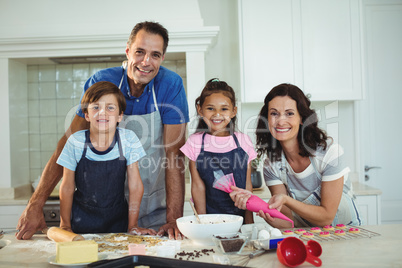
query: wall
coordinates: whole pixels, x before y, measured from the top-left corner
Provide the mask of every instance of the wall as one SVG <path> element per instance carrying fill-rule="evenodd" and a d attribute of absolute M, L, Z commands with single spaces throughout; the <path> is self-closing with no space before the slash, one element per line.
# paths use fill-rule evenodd
<path fill-rule="evenodd" d="M 199 26 L 220 26 L 220 31 L 215 44 L 205 55 L 206 68 L 205 80 L 213 77 L 217 77 L 228 82 L 236 91 L 240 97 L 240 80 L 238 27 L 237 14 L 237 1 L 229 0 L 193 0 L 169 1 L 169 5 L 163 0 L 145 2 L 139 1 L 126 0 L 115 3 L 99 5 L 98 1 L 90 0 L 82 2 L 77 0 L 67 1 L 53 1 L 49 0 L 25 1 L 23 9 L 18 1 L 6 0 L 0 0 L 0 42 L 6 38 L 24 38 L 45 36 L 61 36 L 110 33 L 127 35 L 137 20 L 152 19 L 162 22 L 168 29 L 174 29 Z M 353 166 L 355 157 L 353 142 L 354 133 L 353 126 L 353 105 L 347 102 L 339 104 L 339 141 L 344 147 L 352 169 L 356 170 Z M 247 121 L 258 113 L 262 104 L 246 104 L 242 105 L 239 101 L 239 126 L 242 131 Z M 8 142 L 2 142 L 0 148 L 9 153 L 9 134 L 2 133 L 2 140 Z M 2 85 L 1 96 L 7 96 L 9 92 L 3 92 L 7 88 Z M 0 187 L 9 187 L 7 180 L 4 185 L 0 181 Z M 14 181 L 18 184 L 23 182 L 24 178 Z M 9 124 L 8 119 L 3 119 L 5 124 Z M 108 14 L 101 18 L 99 14 Z M 31 180 L 36 176 L 31 174 Z M 2 109 L 9 109 L 4 105 Z M 8 165 L 4 161 L 1 165 Z M 8 67 L 0 70 L 8 70 Z M 38 167 L 38 161 L 34 164 Z M 195 104 L 189 103 L 190 107 Z"/>
<path fill-rule="evenodd" d="M 216 44 L 206 55 L 206 80 L 216 76 L 225 81 L 235 89 L 237 95 L 239 110 L 239 129 L 246 133 L 255 141 L 255 118 L 258 114 L 263 104 L 263 103 L 241 103 L 240 96 L 240 63 L 237 9 L 237 1 L 227 0 L 199 0 L 201 15 L 204 21 L 204 26 L 220 26 L 220 32 Z M 356 164 L 354 118 L 353 102 L 349 101 L 344 101 L 333 104 L 324 102 L 314 103 L 311 105 L 318 111 L 322 111 L 324 116 L 325 107 L 336 107 L 336 115 L 332 118 L 328 118 L 319 124 L 323 129 L 327 130 L 330 136 L 334 137 L 337 142 L 344 148 L 346 160 L 349 164 L 352 171 L 357 171 Z M 263 83 L 263 77 L 260 82 Z M 190 103 L 189 105 L 195 105 Z"/>
<path fill-rule="evenodd" d="M 87 55 L 81 54 L 84 49 L 92 48 L 89 54 L 94 55 L 106 47 L 102 36 L 109 36 L 112 49 L 118 48 L 111 53 L 124 53 L 127 38 L 133 26 L 139 21 L 149 20 L 161 22 L 171 32 L 176 33 L 168 48 L 176 52 L 184 52 L 183 48 L 188 48 L 195 55 L 201 54 L 210 44 L 210 40 L 220 29 L 204 29 L 202 20 L 196 0 L 172 0 L 168 2 L 163 0 L 146 1 L 128 0 L 99 5 L 99 1 L 89 0 L 84 2 L 75 0 L 69 1 L 52 1 L 48 0 L 24 1 L 22 6 L 19 1 L 0 0 L 0 79 L 0 93 L 6 101 L 1 107 L 2 115 L 0 123 L 3 127 L 0 136 L 0 149 L 6 157 L 0 164 L 0 168 L 3 172 L 0 181 L 0 197 L 4 198 L 3 192 L 15 197 L 14 188 L 21 186 L 29 186 L 30 179 L 37 176 L 30 174 L 28 167 L 31 163 L 37 167 L 43 164 L 48 155 L 40 153 L 40 161 L 37 153 L 29 164 L 30 151 L 27 146 L 30 142 L 36 148 L 55 140 L 54 136 L 60 135 L 60 125 L 55 118 L 49 118 L 48 125 L 40 122 L 30 122 L 32 131 L 59 132 L 43 134 L 50 135 L 48 139 L 28 137 L 28 125 L 26 112 L 28 108 L 27 73 L 27 62 L 34 62 L 36 57 Z M 25 94 L 23 105 L 20 100 L 15 106 L 13 91 L 17 93 Z M 31 105 L 43 111 L 46 118 L 47 105 L 35 106 L 31 95 Z M 62 109 L 66 105 L 56 101 L 56 107 L 51 105 L 53 110 Z M 25 122 L 18 123 L 19 117 L 25 110 Z M 43 99 L 41 102 L 49 104 L 52 99 Z M 50 129 L 55 122 L 59 130 Z M 204 65 L 196 64 L 203 73 Z M 15 83 L 7 79 L 10 77 L 16 77 Z M 52 90 L 48 84 L 43 90 Z M 67 54 L 54 54 L 67 50 Z M 98 48 L 99 40 L 104 43 Z M 29 43 L 31 48 L 24 49 Z M 20 82 L 26 86 L 17 86 Z M 49 45 L 53 49 L 46 49 Z M 108 53 L 103 51 L 100 55 Z M 26 72 L 21 77 L 21 72 Z M 35 52 L 34 56 L 29 52 Z M 65 47 L 69 49 L 60 50 Z M 77 45 L 81 39 L 81 44 Z"/>
<path fill-rule="evenodd" d="M 48 160 L 56 148 L 57 142 L 65 132 L 75 114 L 76 109 L 81 97 L 83 86 L 87 79 L 98 70 L 111 67 L 120 66 L 122 62 L 109 62 L 107 63 L 65 64 L 33 64 L 26 66 L 27 72 L 28 82 L 23 88 L 28 86 L 28 90 L 20 90 L 21 94 L 25 94 L 25 105 L 22 107 L 29 110 L 28 117 L 25 113 L 25 121 L 28 121 L 26 133 L 29 139 L 29 144 L 12 142 L 13 146 L 19 145 L 21 149 L 29 151 L 29 167 L 24 161 L 24 165 L 17 165 L 18 161 L 12 161 L 13 166 L 23 166 L 25 170 L 29 168 L 29 177 L 31 182 L 36 184 L 35 180 L 39 178 Z M 169 60 L 162 62 L 164 66 L 178 73 L 183 78 L 184 86 L 186 83 L 185 60 Z"/>
<path fill-rule="evenodd" d="M 0 0 L 0 34 L 1 38 L 7 38 L 59 36 L 72 36 L 90 34 L 98 35 L 117 34 L 127 34 L 127 36 L 136 22 L 144 20 L 155 20 L 164 24 L 168 29 L 175 28 L 183 28 L 195 26 L 202 26 L 202 20 L 200 16 L 196 0 L 171 0 L 167 1 L 163 0 L 142 1 L 136 0 L 121 0 L 113 2 L 100 2 L 96 0 L 90 0 L 82 1 L 78 0 L 60 1 L 46 0 L 24 1 Z"/>

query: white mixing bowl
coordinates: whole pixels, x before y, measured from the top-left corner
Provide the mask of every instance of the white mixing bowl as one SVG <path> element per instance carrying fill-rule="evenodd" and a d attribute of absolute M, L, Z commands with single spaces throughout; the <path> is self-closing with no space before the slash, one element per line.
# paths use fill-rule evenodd
<path fill-rule="evenodd" d="M 194 243 L 202 245 L 213 245 L 212 235 L 216 234 L 229 233 L 234 233 L 238 232 L 243 223 L 243 217 L 234 215 L 226 214 L 205 214 L 199 215 L 201 222 L 201 224 L 198 223 L 194 215 L 182 217 L 176 220 L 178 228 L 182 234 L 193 241 Z"/>

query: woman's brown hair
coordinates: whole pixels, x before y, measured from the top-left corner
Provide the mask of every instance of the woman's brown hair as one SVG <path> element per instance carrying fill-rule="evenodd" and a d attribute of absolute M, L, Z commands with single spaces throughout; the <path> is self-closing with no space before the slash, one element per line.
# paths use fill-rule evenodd
<path fill-rule="evenodd" d="M 256 143 L 258 155 L 260 157 L 265 154 L 269 157 L 271 161 L 279 161 L 281 157 L 282 148 L 280 143 L 275 139 L 269 131 L 268 124 L 268 105 L 271 100 L 278 96 L 287 96 L 296 101 L 298 111 L 302 119 L 302 123 L 297 137 L 299 145 L 299 154 L 304 157 L 314 156 L 314 153 L 318 146 L 322 146 L 324 150 L 327 148 L 327 139 L 329 138 L 325 132 L 318 127 L 318 118 L 316 112 L 312 109 L 310 107 L 311 102 L 297 86 L 290 84 L 280 84 L 272 89 L 267 95 L 264 100 L 264 104 L 258 116 L 256 132 Z"/>

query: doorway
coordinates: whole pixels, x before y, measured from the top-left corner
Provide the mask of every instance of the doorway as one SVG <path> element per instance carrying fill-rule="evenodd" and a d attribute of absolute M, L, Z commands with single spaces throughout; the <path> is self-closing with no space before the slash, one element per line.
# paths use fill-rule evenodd
<path fill-rule="evenodd" d="M 402 94 L 402 1 L 371 0 L 362 2 L 363 18 L 363 29 L 364 36 L 363 40 L 364 54 L 365 99 L 358 104 L 360 121 L 359 125 L 360 132 L 361 170 L 364 175 L 361 179 L 368 185 L 382 190 L 381 204 L 382 223 L 386 224 L 397 223 L 402 223 L 402 180 L 400 151 L 402 151 L 402 122 L 401 118 Z"/>

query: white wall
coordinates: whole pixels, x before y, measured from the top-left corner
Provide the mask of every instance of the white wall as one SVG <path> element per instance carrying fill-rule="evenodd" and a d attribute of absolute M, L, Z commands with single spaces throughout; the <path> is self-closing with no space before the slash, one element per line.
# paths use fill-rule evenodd
<path fill-rule="evenodd" d="M 206 54 L 206 80 L 213 77 L 217 77 L 225 81 L 235 89 L 238 101 L 240 98 L 240 61 L 237 10 L 237 1 L 229 0 L 199 0 L 201 15 L 204 21 L 204 26 L 220 26 L 220 31 L 216 45 Z M 318 125 L 326 130 L 329 126 L 328 134 L 333 137 L 344 148 L 346 160 L 349 164 L 352 171 L 357 171 L 356 165 L 354 118 L 353 102 L 349 101 L 345 101 L 334 104 L 327 102 L 312 103 L 313 108 L 317 110 L 324 111 L 326 106 L 332 107 L 336 106 L 338 113 L 334 118 L 328 119 Z M 238 119 L 239 129 L 246 133 L 255 141 L 255 118 L 263 105 L 262 99 L 260 103 L 238 103 L 239 109 Z M 265 80 L 262 76 L 261 83 Z M 267 93 L 271 90 L 267 87 Z M 191 103 L 188 105 L 195 105 Z"/>
<path fill-rule="evenodd" d="M 10 128 L 10 150 L 11 148 L 10 156 L 12 165 L 11 170 L 11 175 L 15 178 L 11 183 L 11 187 L 15 187 L 26 184 L 29 180 L 29 153 L 28 146 L 29 148 L 28 137 L 28 115 L 27 80 L 27 72 L 26 65 L 13 60 L 9 60 L 9 96 Z"/>
<path fill-rule="evenodd" d="M 183 28 L 197 26 L 202 26 L 202 21 L 197 4 L 197 0 L 154 0 L 150 1 L 128 0 L 111 1 L 107 2 L 94 0 L 62 0 L 58 1 L 48 0 L 23 1 L 5 0 L 0 0 L 0 39 L 4 38 L 60 36 L 72 36 L 90 34 L 126 34 L 128 36 L 132 28 L 137 22 L 145 20 L 154 20 L 160 22 L 168 28 Z"/>
<path fill-rule="evenodd" d="M 159 21 L 166 26 L 168 30 L 200 26 L 219 26 L 220 30 L 215 45 L 206 53 L 205 58 L 206 64 L 205 81 L 215 76 L 229 83 L 235 90 L 239 100 L 240 96 L 240 69 L 237 8 L 237 1 L 229 0 L 184 0 L 168 1 L 160 0 L 148 1 L 126 0 L 103 4 L 93 0 L 81 1 L 76 0 L 66 1 L 39 0 L 35 1 L 24 1 L 23 7 L 19 1 L 7 0 L 0 0 L 0 42 L 6 38 L 17 38 L 56 36 L 73 36 L 91 34 L 123 34 L 127 36 L 136 22 L 147 19 Z M 339 141 L 345 149 L 352 170 L 355 170 L 354 165 L 355 154 L 353 143 L 354 132 L 353 127 L 353 105 L 349 102 L 339 104 Z M 241 105 L 239 102 L 239 128 L 243 130 L 247 121 L 258 113 L 263 104 L 247 104 Z M 2 139 L 1 148 L 7 149 L 9 139 Z M 3 132 L 1 137 L 7 138 L 9 134 Z M 9 185 L 4 185 L 0 183 L 0 187 L 9 187 Z M 3 96 L 7 96 L 9 92 L 4 92 Z M 194 106 L 194 103 L 189 103 L 189 106 Z M 253 133 L 247 133 L 254 138 Z M 122 44 L 123 53 L 125 44 Z M 198 89 L 201 93 L 202 86 Z M 1 87 L 5 90 L 9 87 Z"/>

